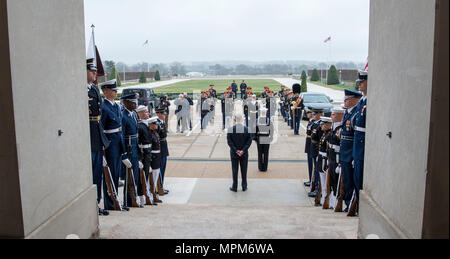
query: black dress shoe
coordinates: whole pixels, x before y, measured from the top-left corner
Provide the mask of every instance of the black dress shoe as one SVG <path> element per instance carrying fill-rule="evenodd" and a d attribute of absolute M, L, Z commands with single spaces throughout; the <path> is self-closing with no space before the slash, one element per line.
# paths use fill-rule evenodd
<path fill-rule="evenodd" d="M 311 192 L 307 194 L 309 195 L 308 196 L 312 198 L 316 197 L 317 196 L 317 192 Z"/>
<path fill-rule="evenodd" d="M 153 206 L 158 206 L 158 204 L 154 202 L 150 205 Z"/>
<path fill-rule="evenodd" d="M 304 186 L 309 187 L 311 186 L 311 182 L 304 182 Z"/>
<path fill-rule="evenodd" d="M 236 191 L 238 190 L 231 187 L 230 188 L 229 187 L 230 191 L 234 192 L 238 192 Z"/>
<path fill-rule="evenodd" d="M 343 212 L 346 213 L 350 212 L 349 211 L 349 208 L 347 208 L 349 207 L 345 208 Z"/>
<path fill-rule="evenodd" d="M 241 190 L 244 192 L 245 192 L 249 189 L 246 187 Z"/>
<path fill-rule="evenodd" d="M 109 211 L 99 208 L 99 215 L 102 216 L 108 216 L 109 215 Z"/>
<path fill-rule="evenodd" d="M 161 200 L 156 200 L 155 203 L 163 203 L 163 201 Z"/>
<path fill-rule="evenodd" d="M 169 190 L 164 190 L 166 189 L 163 190 L 164 194 L 169 194 Z"/>
<path fill-rule="evenodd" d="M 131 210 L 127 207 L 122 207 L 122 211 L 128 211 Z"/>

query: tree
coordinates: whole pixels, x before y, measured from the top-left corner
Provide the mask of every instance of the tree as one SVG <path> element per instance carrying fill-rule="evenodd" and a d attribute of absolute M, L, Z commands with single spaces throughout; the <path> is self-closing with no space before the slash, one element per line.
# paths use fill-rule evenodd
<path fill-rule="evenodd" d="M 141 72 L 140 79 L 139 78 L 139 83 L 146 83 L 147 82 L 147 78 L 146 77 L 145 72 Z"/>
<path fill-rule="evenodd" d="M 307 92 L 307 75 L 305 71 L 303 70 L 301 77 L 301 92 Z"/>
<path fill-rule="evenodd" d="M 154 79 L 156 80 L 154 81 L 160 81 L 161 80 L 160 75 L 160 73 L 158 69 L 155 73 Z"/>
<path fill-rule="evenodd" d="M 339 78 L 338 72 L 335 66 L 333 65 L 332 65 L 329 70 L 328 72 L 327 85 L 335 85 L 340 83 Z"/>
<path fill-rule="evenodd" d="M 316 82 L 320 80 L 320 77 L 317 69 L 314 69 L 312 73 L 311 79 L 310 80 L 314 82 Z"/>
<path fill-rule="evenodd" d="M 103 63 L 105 63 L 105 72 L 111 72 L 113 67 L 115 66 L 115 63 L 116 62 L 107 60 Z"/>
<path fill-rule="evenodd" d="M 114 64 L 111 69 L 111 71 L 109 75 L 109 79 L 107 80 L 111 80 L 116 79 L 117 75 L 116 77 L 117 72 Z"/>

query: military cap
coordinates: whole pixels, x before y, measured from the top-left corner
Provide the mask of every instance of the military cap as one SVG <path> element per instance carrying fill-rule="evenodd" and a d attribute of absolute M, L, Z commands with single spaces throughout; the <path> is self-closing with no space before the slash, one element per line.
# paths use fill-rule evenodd
<path fill-rule="evenodd" d="M 126 100 L 133 101 L 137 99 L 136 96 L 136 94 L 127 94 L 129 95 L 125 95 L 120 98 L 122 100 Z"/>
<path fill-rule="evenodd" d="M 322 109 L 311 109 L 312 113 L 314 114 L 323 113 L 324 110 Z"/>
<path fill-rule="evenodd" d="M 114 79 L 100 84 L 98 85 L 102 88 L 100 89 L 109 89 L 114 91 L 118 90 L 117 85 L 117 81 L 118 80 Z"/>
<path fill-rule="evenodd" d="M 332 123 L 332 119 L 329 117 L 321 117 L 321 122 L 324 123 Z"/>
<path fill-rule="evenodd" d="M 148 111 L 148 107 L 146 106 L 140 105 L 135 111 L 138 113 L 144 111 Z"/>
<path fill-rule="evenodd" d="M 345 109 L 344 109 L 341 107 L 336 107 L 332 109 L 332 113 L 345 113 Z"/>
<path fill-rule="evenodd" d="M 95 61 L 94 58 L 90 58 L 86 60 L 87 66 L 87 70 L 92 71 L 97 71 L 97 67 L 94 61 Z"/>
<path fill-rule="evenodd" d="M 294 84 L 292 88 L 294 93 L 294 94 L 299 93 L 301 93 L 301 85 L 297 83 L 295 84 Z"/>
<path fill-rule="evenodd" d="M 360 92 L 352 90 L 345 89 L 345 99 L 354 98 L 361 98 L 362 96 L 362 94 Z"/>
<path fill-rule="evenodd" d="M 150 118 L 149 120 L 147 120 L 149 124 L 154 124 L 159 125 L 160 123 L 158 117 L 154 117 Z"/>

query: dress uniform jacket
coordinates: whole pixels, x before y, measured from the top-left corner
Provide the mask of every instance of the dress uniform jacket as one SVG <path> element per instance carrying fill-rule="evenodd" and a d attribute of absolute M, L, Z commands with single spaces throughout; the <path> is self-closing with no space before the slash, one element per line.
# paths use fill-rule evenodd
<path fill-rule="evenodd" d="M 355 110 L 354 123 L 353 127 L 354 131 L 353 156 L 354 160 L 364 160 L 365 140 L 366 125 L 367 103 L 367 98 L 365 97 L 360 100 Z"/>
<path fill-rule="evenodd" d="M 158 134 L 160 139 L 161 151 L 161 157 L 168 157 L 169 155 L 168 145 L 167 138 L 167 127 L 164 122 L 164 121 L 158 119 L 160 122 L 161 123 L 158 129 Z"/>
<path fill-rule="evenodd" d="M 103 147 L 107 149 L 109 145 L 109 141 L 103 131 L 103 127 L 100 121 L 102 112 L 101 107 L 103 100 L 99 91 L 97 87 L 93 84 L 88 87 L 89 107 L 90 126 L 91 146 L 91 152 L 99 152 L 103 151 Z"/>
<path fill-rule="evenodd" d="M 328 164 L 328 156 L 327 152 L 329 137 L 331 131 L 325 131 L 327 132 L 323 132 L 319 143 L 319 154 L 318 158 L 319 172 L 326 172 Z"/>
<path fill-rule="evenodd" d="M 311 149 L 310 151 L 314 159 L 315 158 L 319 155 L 319 146 L 321 138 L 322 138 L 323 132 L 320 126 L 321 120 L 314 122 L 311 128 L 312 131 L 311 136 Z"/>
<path fill-rule="evenodd" d="M 161 147 L 159 135 L 157 131 L 151 133 L 152 137 L 151 152 L 151 166 L 153 170 L 160 169 L 161 167 Z"/>
<path fill-rule="evenodd" d="M 312 119 L 310 119 L 308 124 L 307 127 L 306 135 L 305 149 L 305 153 L 310 153 L 311 147 L 311 143 L 312 127 L 314 123 L 314 120 Z"/>
<path fill-rule="evenodd" d="M 151 155 L 152 133 L 147 123 L 143 121 L 139 121 L 138 125 L 138 129 L 139 141 L 138 140 L 139 148 L 138 150 L 139 154 L 139 158 L 142 162 L 144 165 L 144 170 L 147 174 L 148 173 L 148 169 L 151 165 Z M 146 168 L 147 164 L 149 166 Z"/>
<path fill-rule="evenodd" d="M 340 161 L 351 163 L 353 160 L 353 152 L 354 132 L 353 123 L 356 112 L 356 108 L 354 108 L 350 110 L 347 110 L 344 116 L 341 134 L 340 153 Z"/>

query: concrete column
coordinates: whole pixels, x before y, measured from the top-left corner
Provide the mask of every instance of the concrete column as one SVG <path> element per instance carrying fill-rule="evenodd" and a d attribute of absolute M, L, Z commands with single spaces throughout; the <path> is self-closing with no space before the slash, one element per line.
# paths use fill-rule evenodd
<path fill-rule="evenodd" d="M 84 9 L 83 0 L 7 0 L 0 3 L 0 77 L 3 81 L 2 93 L 0 97 L 4 126 L 0 128 L 0 178 L 0 237 L 27 238 L 64 238 L 69 234 L 76 234 L 85 239 L 97 234 L 98 228 L 98 220 L 96 200 L 96 188 L 92 183 L 85 63 L 85 46 Z M 59 137 L 60 130 L 64 133 Z"/>
<path fill-rule="evenodd" d="M 436 159 L 430 159 L 434 145 L 448 145 L 448 75 L 447 84 L 437 87 L 435 78 L 436 74 L 435 65 L 440 63 L 437 59 L 448 58 L 448 48 L 446 56 L 435 56 L 436 22 L 436 0 L 425 1 L 421 0 L 377 0 L 370 3 L 370 41 L 369 66 L 370 76 L 368 90 L 368 112 L 366 150 L 364 181 L 364 190 L 361 194 L 359 237 L 364 238 L 369 234 L 376 234 L 382 238 L 422 238 L 425 225 L 424 211 L 428 206 L 425 201 L 426 193 L 430 187 L 426 186 L 427 179 L 435 183 L 437 179 L 446 179 L 442 175 L 430 180 L 430 162 L 435 164 L 431 168 L 436 168 Z M 432 115 L 432 111 L 436 110 L 435 101 L 432 97 L 432 92 L 446 92 L 441 87 L 446 87 L 447 99 L 440 99 L 447 107 L 443 115 L 447 122 L 446 133 L 447 143 L 443 142 L 444 139 L 430 135 L 438 132 L 433 129 L 443 121 Z M 446 195 L 447 203 L 443 205 L 447 212 L 443 217 L 447 219 L 447 237 L 448 235 L 448 162 L 440 165 L 446 173 L 447 184 Z M 392 139 L 387 136 L 388 132 L 392 132 Z M 448 59 L 446 71 L 448 73 Z"/>

